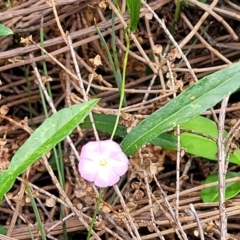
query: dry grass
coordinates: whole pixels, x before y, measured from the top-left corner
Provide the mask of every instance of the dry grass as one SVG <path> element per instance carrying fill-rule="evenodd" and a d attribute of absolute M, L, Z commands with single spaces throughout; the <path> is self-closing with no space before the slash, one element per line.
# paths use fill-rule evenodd
<path fill-rule="evenodd" d="M 1 142 L 1 168 L 6 168 L 13 155 L 28 137 L 29 127 L 33 128 L 42 123 L 45 118 L 38 82 L 50 83 L 54 106 L 57 110 L 86 100 L 78 80 L 73 60 L 74 55 L 80 70 L 82 81 L 86 90 L 90 86 L 89 98 L 101 98 L 100 104 L 94 109 L 94 113 L 116 114 L 119 101 L 119 93 L 108 58 L 96 32 L 94 20 L 111 47 L 111 23 L 112 10 L 116 13 L 115 28 L 118 58 L 121 66 L 126 46 L 123 37 L 124 28 L 128 23 L 129 17 L 125 10 L 124 1 L 119 1 L 119 5 L 123 12 L 123 16 L 119 15 L 110 0 L 105 1 L 112 7 L 104 10 L 100 6 L 98 1 L 72 0 L 57 0 L 56 2 L 40 0 L 13 1 L 13 8 L 6 8 L 4 1 L 0 3 L 0 22 L 11 28 L 15 34 L 8 37 L 0 38 L 0 76 L 2 84 L 0 88 L 1 98 L 0 126 Z M 223 4 L 216 0 L 209 5 L 190 0 L 191 5 L 183 7 L 173 38 L 166 32 L 165 25 L 169 30 L 172 26 L 175 8 L 174 2 L 170 0 L 147 1 L 151 8 L 163 22 L 159 23 L 154 17 L 150 16 L 146 7 L 142 7 L 138 31 L 131 35 L 131 49 L 127 71 L 126 88 L 127 106 L 123 107 L 122 123 L 131 128 L 138 121 L 164 105 L 173 98 L 174 94 L 182 91 L 199 78 L 225 67 L 239 59 L 240 53 L 239 33 L 240 7 L 227 0 Z M 113 203 L 109 204 L 111 197 L 119 188 L 109 188 L 105 194 L 94 231 L 95 238 L 104 239 L 196 239 L 195 234 L 204 232 L 205 239 L 220 239 L 219 216 L 218 203 L 208 204 L 202 202 L 199 193 L 204 186 L 202 181 L 211 173 L 217 171 L 216 162 L 209 162 L 185 155 L 179 158 L 176 152 L 168 151 L 148 144 L 130 162 L 130 169 L 121 186 L 122 203 L 117 197 Z M 86 227 L 90 222 L 98 192 L 96 188 L 82 179 L 76 178 L 76 158 L 70 152 L 69 145 L 64 141 L 63 148 L 65 165 L 66 183 L 65 189 L 60 189 L 46 160 L 32 166 L 28 177 L 35 194 L 48 239 L 63 239 L 62 221 L 66 223 L 67 232 L 74 239 L 85 239 Z M 0 239 L 30 239 L 28 227 L 32 229 L 35 239 L 41 239 L 38 229 L 34 224 L 36 220 L 28 197 L 24 190 L 23 179 L 19 178 L 10 193 L 6 195 L 0 206 L 0 223 L 8 228 L 8 238 L 0 234 Z M 240 201 L 238 196 L 226 203 L 229 239 L 240 239 L 239 225 Z M 71 138 L 77 149 L 81 150 L 81 145 L 95 137 L 92 131 L 79 129 L 72 134 Z M 226 109 L 227 116 L 226 127 L 232 121 L 239 118 L 239 103 L 231 104 L 236 100 L 232 98 Z M 152 177 L 149 171 L 149 165 L 138 163 L 156 160 L 165 168 Z M 189 175 L 188 179 L 176 183 L 176 163 L 180 165 L 180 174 Z M 40 53 L 40 28 L 42 28 L 45 36 L 44 46 L 45 54 Z M 164 57 L 160 59 L 155 55 L 159 45 L 164 46 Z M 103 65 L 95 67 L 91 61 L 99 54 Z M 177 48 L 185 53 L 189 50 L 184 62 L 178 58 Z M 31 35 L 33 40 L 29 45 L 23 45 L 20 40 Z M 60 203 L 65 206 L 66 217 L 61 220 L 60 213 Z M 48 77 L 44 76 L 42 61 L 46 61 Z M 73 56 L 69 49 L 69 39 L 76 51 Z M 217 106 L 215 110 L 204 113 L 210 117 L 213 111 L 218 115 L 220 111 Z M 108 138 L 106 134 L 99 133 L 101 139 Z M 228 166 L 232 169 L 239 170 L 236 166 Z M 174 41 L 174 45 L 170 44 L 169 37 Z M 173 72 L 172 80 L 167 78 Z M 207 28 L 207 34 L 201 33 Z M 50 105 L 46 108 L 51 112 Z M 35 77 L 39 73 L 41 78 Z"/>

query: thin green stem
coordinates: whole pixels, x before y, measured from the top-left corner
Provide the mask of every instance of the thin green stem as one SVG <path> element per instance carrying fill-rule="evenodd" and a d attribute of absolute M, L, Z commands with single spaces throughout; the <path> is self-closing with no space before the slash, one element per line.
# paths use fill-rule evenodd
<path fill-rule="evenodd" d="M 94 223 L 96 219 L 97 214 L 99 209 L 100 204 L 103 197 L 104 189 L 101 189 L 99 195 L 96 205 L 95 211 L 94 212 L 91 223 L 89 227 L 87 238 L 87 240 L 89 240 L 91 236 L 92 231 Z"/>
<path fill-rule="evenodd" d="M 31 229 L 31 228 L 29 224 L 27 226 L 29 234 L 31 240 L 34 240 L 34 236 Z"/>
<path fill-rule="evenodd" d="M 130 47 L 130 40 L 128 36 L 128 29 L 125 29 L 124 33 L 126 44 L 126 52 L 124 56 L 123 69 L 122 78 L 122 82 L 120 96 L 120 100 L 116 120 L 113 131 L 112 132 L 111 138 L 112 140 L 114 136 L 118 125 L 121 113 L 121 109 L 122 107 L 125 94 L 125 89 L 126 71 L 127 65 L 129 53 Z"/>
<path fill-rule="evenodd" d="M 117 43 L 116 39 L 115 22 L 115 14 L 113 10 L 112 12 L 112 24 L 111 41 L 111 45 L 113 53 L 113 58 L 115 66 L 116 72 L 116 81 L 120 83 L 121 83 L 121 84 L 117 84 L 121 87 L 121 85 L 122 83 L 121 78 L 122 80 L 122 76 L 119 65 L 119 58 L 117 52 L 116 41 Z M 123 105 L 126 106 L 127 106 L 127 102 L 124 96 Z M 119 10 L 118 5 L 118 4 L 116 0 L 113 1 Z"/>

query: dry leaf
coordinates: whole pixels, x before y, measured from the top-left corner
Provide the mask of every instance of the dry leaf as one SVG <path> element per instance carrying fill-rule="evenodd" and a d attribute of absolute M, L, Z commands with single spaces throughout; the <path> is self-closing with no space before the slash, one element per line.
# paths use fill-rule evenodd
<path fill-rule="evenodd" d="M 7 105 L 2 105 L 0 108 L 0 114 L 5 115 L 8 113 L 9 109 Z"/>
<path fill-rule="evenodd" d="M 156 44 L 155 46 L 154 44 L 153 51 L 154 55 L 159 56 L 161 56 L 162 52 L 162 45 L 158 44 Z"/>
<path fill-rule="evenodd" d="M 26 45 L 27 47 L 32 41 L 32 35 L 28 36 L 30 37 L 22 38 L 21 36 L 21 40 L 20 43 L 22 43 Z"/>
<path fill-rule="evenodd" d="M 151 13 L 146 13 L 145 16 L 146 19 L 151 20 L 153 18 L 153 14 Z"/>
<path fill-rule="evenodd" d="M 94 67 L 98 67 L 98 66 L 102 65 L 101 59 L 100 55 L 96 55 L 94 58 L 90 58 L 89 60 L 92 64 Z"/>
<path fill-rule="evenodd" d="M 52 207 L 50 208 L 55 207 L 56 203 L 56 200 L 50 197 L 48 198 L 47 198 L 45 202 L 47 207 Z"/>
<path fill-rule="evenodd" d="M 99 5 L 100 8 L 105 10 L 107 8 L 107 4 L 106 1 L 100 1 L 98 5 Z"/>

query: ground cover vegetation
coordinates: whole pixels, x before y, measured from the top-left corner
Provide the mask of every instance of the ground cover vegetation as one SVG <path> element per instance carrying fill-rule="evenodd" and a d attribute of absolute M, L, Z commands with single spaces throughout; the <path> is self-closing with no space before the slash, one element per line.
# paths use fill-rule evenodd
<path fill-rule="evenodd" d="M 145 1 L 141 0 L 55 0 L 9 0 L 0 2 L 0 122 L 0 239 L 143 239 L 239 239 L 240 152 L 239 148 L 240 104 L 240 66 L 239 59 L 240 53 L 239 34 L 240 6 L 238 1 L 156 0 Z"/>

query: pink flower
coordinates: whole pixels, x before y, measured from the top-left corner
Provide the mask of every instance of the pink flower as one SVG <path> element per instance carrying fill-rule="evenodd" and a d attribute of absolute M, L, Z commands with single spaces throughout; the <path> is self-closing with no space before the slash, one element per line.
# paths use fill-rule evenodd
<path fill-rule="evenodd" d="M 91 182 L 94 182 L 96 186 L 100 187 L 104 187 L 111 186 L 118 182 L 121 176 L 125 174 L 128 168 L 128 159 L 120 147 L 117 143 L 111 140 L 106 140 L 102 141 L 92 141 L 83 146 L 80 156 L 79 169 L 82 178 Z"/>

